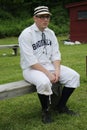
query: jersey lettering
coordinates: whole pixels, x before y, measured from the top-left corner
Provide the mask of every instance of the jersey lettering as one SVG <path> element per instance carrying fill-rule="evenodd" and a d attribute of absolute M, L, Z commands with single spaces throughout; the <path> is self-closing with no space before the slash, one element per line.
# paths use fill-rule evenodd
<path fill-rule="evenodd" d="M 50 40 L 46 39 L 46 41 L 41 40 L 36 42 L 35 44 L 32 44 L 33 50 L 35 50 L 40 47 L 45 46 L 49 46 L 50 45 L 51 47 L 52 43 Z"/>

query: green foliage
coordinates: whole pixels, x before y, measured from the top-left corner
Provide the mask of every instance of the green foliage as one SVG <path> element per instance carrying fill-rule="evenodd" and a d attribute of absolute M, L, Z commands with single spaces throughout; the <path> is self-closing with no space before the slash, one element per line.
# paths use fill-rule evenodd
<path fill-rule="evenodd" d="M 80 0 L 66 0 L 68 1 L 60 0 L 62 1 L 58 0 L 55 0 L 55 3 L 54 0 L 49 0 L 45 2 L 44 0 L 40 1 L 42 0 L 30 0 L 32 1 L 24 0 L 0 0 L 0 38 L 6 37 L 9 36 L 18 36 L 22 30 L 26 27 L 30 25 L 30 23 L 33 23 L 31 19 L 31 18 L 33 15 L 33 9 L 37 6 L 41 5 L 45 5 L 49 6 L 50 10 L 51 10 L 52 14 L 51 24 L 49 26 L 55 31 L 56 35 L 61 34 L 67 33 L 68 35 L 69 31 L 69 18 L 67 10 L 65 7 L 66 2 L 67 3 L 79 1 Z"/>
<path fill-rule="evenodd" d="M 23 29 L 27 27 L 33 23 L 33 18 L 29 16 L 30 15 L 26 13 L 26 11 L 25 11 L 23 12 L 22 12 L 19 18 L 17 16 L 16 18 L 14 17 L 8 13 L 6 13 L 10 15 L 7 15 L 6 18 L 5 20 L 5 16 L 3 11 L 2 15 L 4 16 L 4 19 L 3 17 L 0 21 L 0 38 L 14 36 L 18 36 L 21 32 Z M 69 29 L 68 22 L 64 23 L 66 22 L 61 22 L 61 20 L 64 21 L 61 19 L 64 19 L 62 15 L 58 18 L 58 16 L 53 14 L 52 18 L 53 17 L 50 23 L 49 27 L 55 31 L 56 35 L 61 34 L 63 34 L 68 33 Z"/>
<path fill-rule="evenodd" d="M 69 22 L 69 17 L 66 9 L 64 8 L 60 5 L 58 6 L 57 6 L 53 9 L 52 10 L 52 15 L 53 19 L 52 17 L 52 22 L 57 25 L 62 25 L 67 24 L 68 20 Z"/>
<path fill-rule="evenodd" d="M 9 20 L 13 19 L 13 15 L 12 17 L 11 13 L 5 11 L 1 9 L 0 10 L 0 20 L 4 20 L 2 21 L 7 20 L 8 20 L 11 19 Z"/>
<path fill-rule="evenodd" d="M 0 38 L 4 37 L 17 36 L 18 36 L 23 29 L 28 26 L 32 24 L 33 23 L 33 19 L 32 18 L 30 19 L 23 20 L 19 19 L 7 20 L 5 21 L 1 20 L 0 23 Z"/>
<path fill-rule="evenodd" d="M 69 30 L 69 27 L 66 25 L 60 25 L 60 26 L 50 23 L 49 25 L 49 29 L 50 28 L 54 31 L 56 35 L 59 35 L 68 34 Z"/>

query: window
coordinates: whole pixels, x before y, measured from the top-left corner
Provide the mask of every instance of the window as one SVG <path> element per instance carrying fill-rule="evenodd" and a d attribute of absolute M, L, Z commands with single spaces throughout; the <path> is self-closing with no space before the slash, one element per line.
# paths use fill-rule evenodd
<path fill-rule="evenodd" d="M 87 10 L 85 11 L 79 11 L 78 14 L 78 19 L 87 19 Z"/>

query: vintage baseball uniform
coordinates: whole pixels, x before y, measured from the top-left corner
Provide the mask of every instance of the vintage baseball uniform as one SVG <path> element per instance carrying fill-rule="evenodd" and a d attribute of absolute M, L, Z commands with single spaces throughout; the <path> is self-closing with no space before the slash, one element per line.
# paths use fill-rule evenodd
<path fill-rule="evenodd" d="M 43 66 L 50 71 L 54 71 L 55 68 L 54 67 L 52 63 L 53 61 L 57 60 L 61 60 L 61 55 L 59 49 L 59 45 L 56 37 L 54 33 L 51 29 L 47 28 L 45 29 L 43 33 L 44 33 L 46 37 L 45 42 L 46 40 L 45 44 L 44 41 L 42 39 L 42 33 L 38 28 L 35 23 L 34 24 L 27 28 L 23 30 L 19 37 L 19 44 L 20 50 L 21 62 L 20 62 L 23 73 L 24 79 L 31 83 L 35 85 L 38 93 L 47 95 L 51 95 L 52 93 L 52 92 L 51 88 L 52 84 L 49 79 L 44 73 L 37 70 L 32 69 L 31 66 L 37 63 L 39 63 Z M 79 86 L 80 84 L 79 78 L 80 76 L 77 72 L 68 67 L 61 65 L 60 68 L 60 82 L 66 86 L 67 87 L 71 87 L 75 88 Z"/>

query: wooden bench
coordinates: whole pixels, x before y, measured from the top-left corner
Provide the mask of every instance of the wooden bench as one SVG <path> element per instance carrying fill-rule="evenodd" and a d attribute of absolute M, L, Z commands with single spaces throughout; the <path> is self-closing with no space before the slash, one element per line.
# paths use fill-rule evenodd
<path fill-rule="evenodd" d="M 1 84 L 0 87 L 0 100 L 8 99 L 11 98 L 24 95 L 25 94 L 29 94 L 35 92 L 36 92 L 36 87 L 28 82 L 24 80 L 20 80 L 22 81 L 10 82 L 12 83 Z M 56 94 L 53 94 L 51 98 L 52 104 L 52 108 L 54 108 L 56 104 L 59 100 L 62 93 L 61 94 L 62 90 L 62 85 L 59 83 L 58 82 L 54 87 L 53 85 L 52 91 L 53 89 L 53 93 L 54 91 L 59 92 L 55 95 Z M 56 85 L 58 86 L 56 89 Z M 57 95 L 57 97 L 55 96 Z"/>
<path fill-rule="evenodd" d="M 0 49 L 11 48 L 13 49 L 15 56 L 18 54 L 18 49 L 19 45 L 17 44 L 12 44 L 8 45 L 0 45 Z"/>
<path fill-rule="evenodd" d="M 14 82 L 13 82 L 0 85 L 0 100 L 6 99 L 18 96 L 23 96 L 21 95 L 32 93 L 36 91 L 36 90 L 35 86 L 23 80 L 20 81 Z"/>

